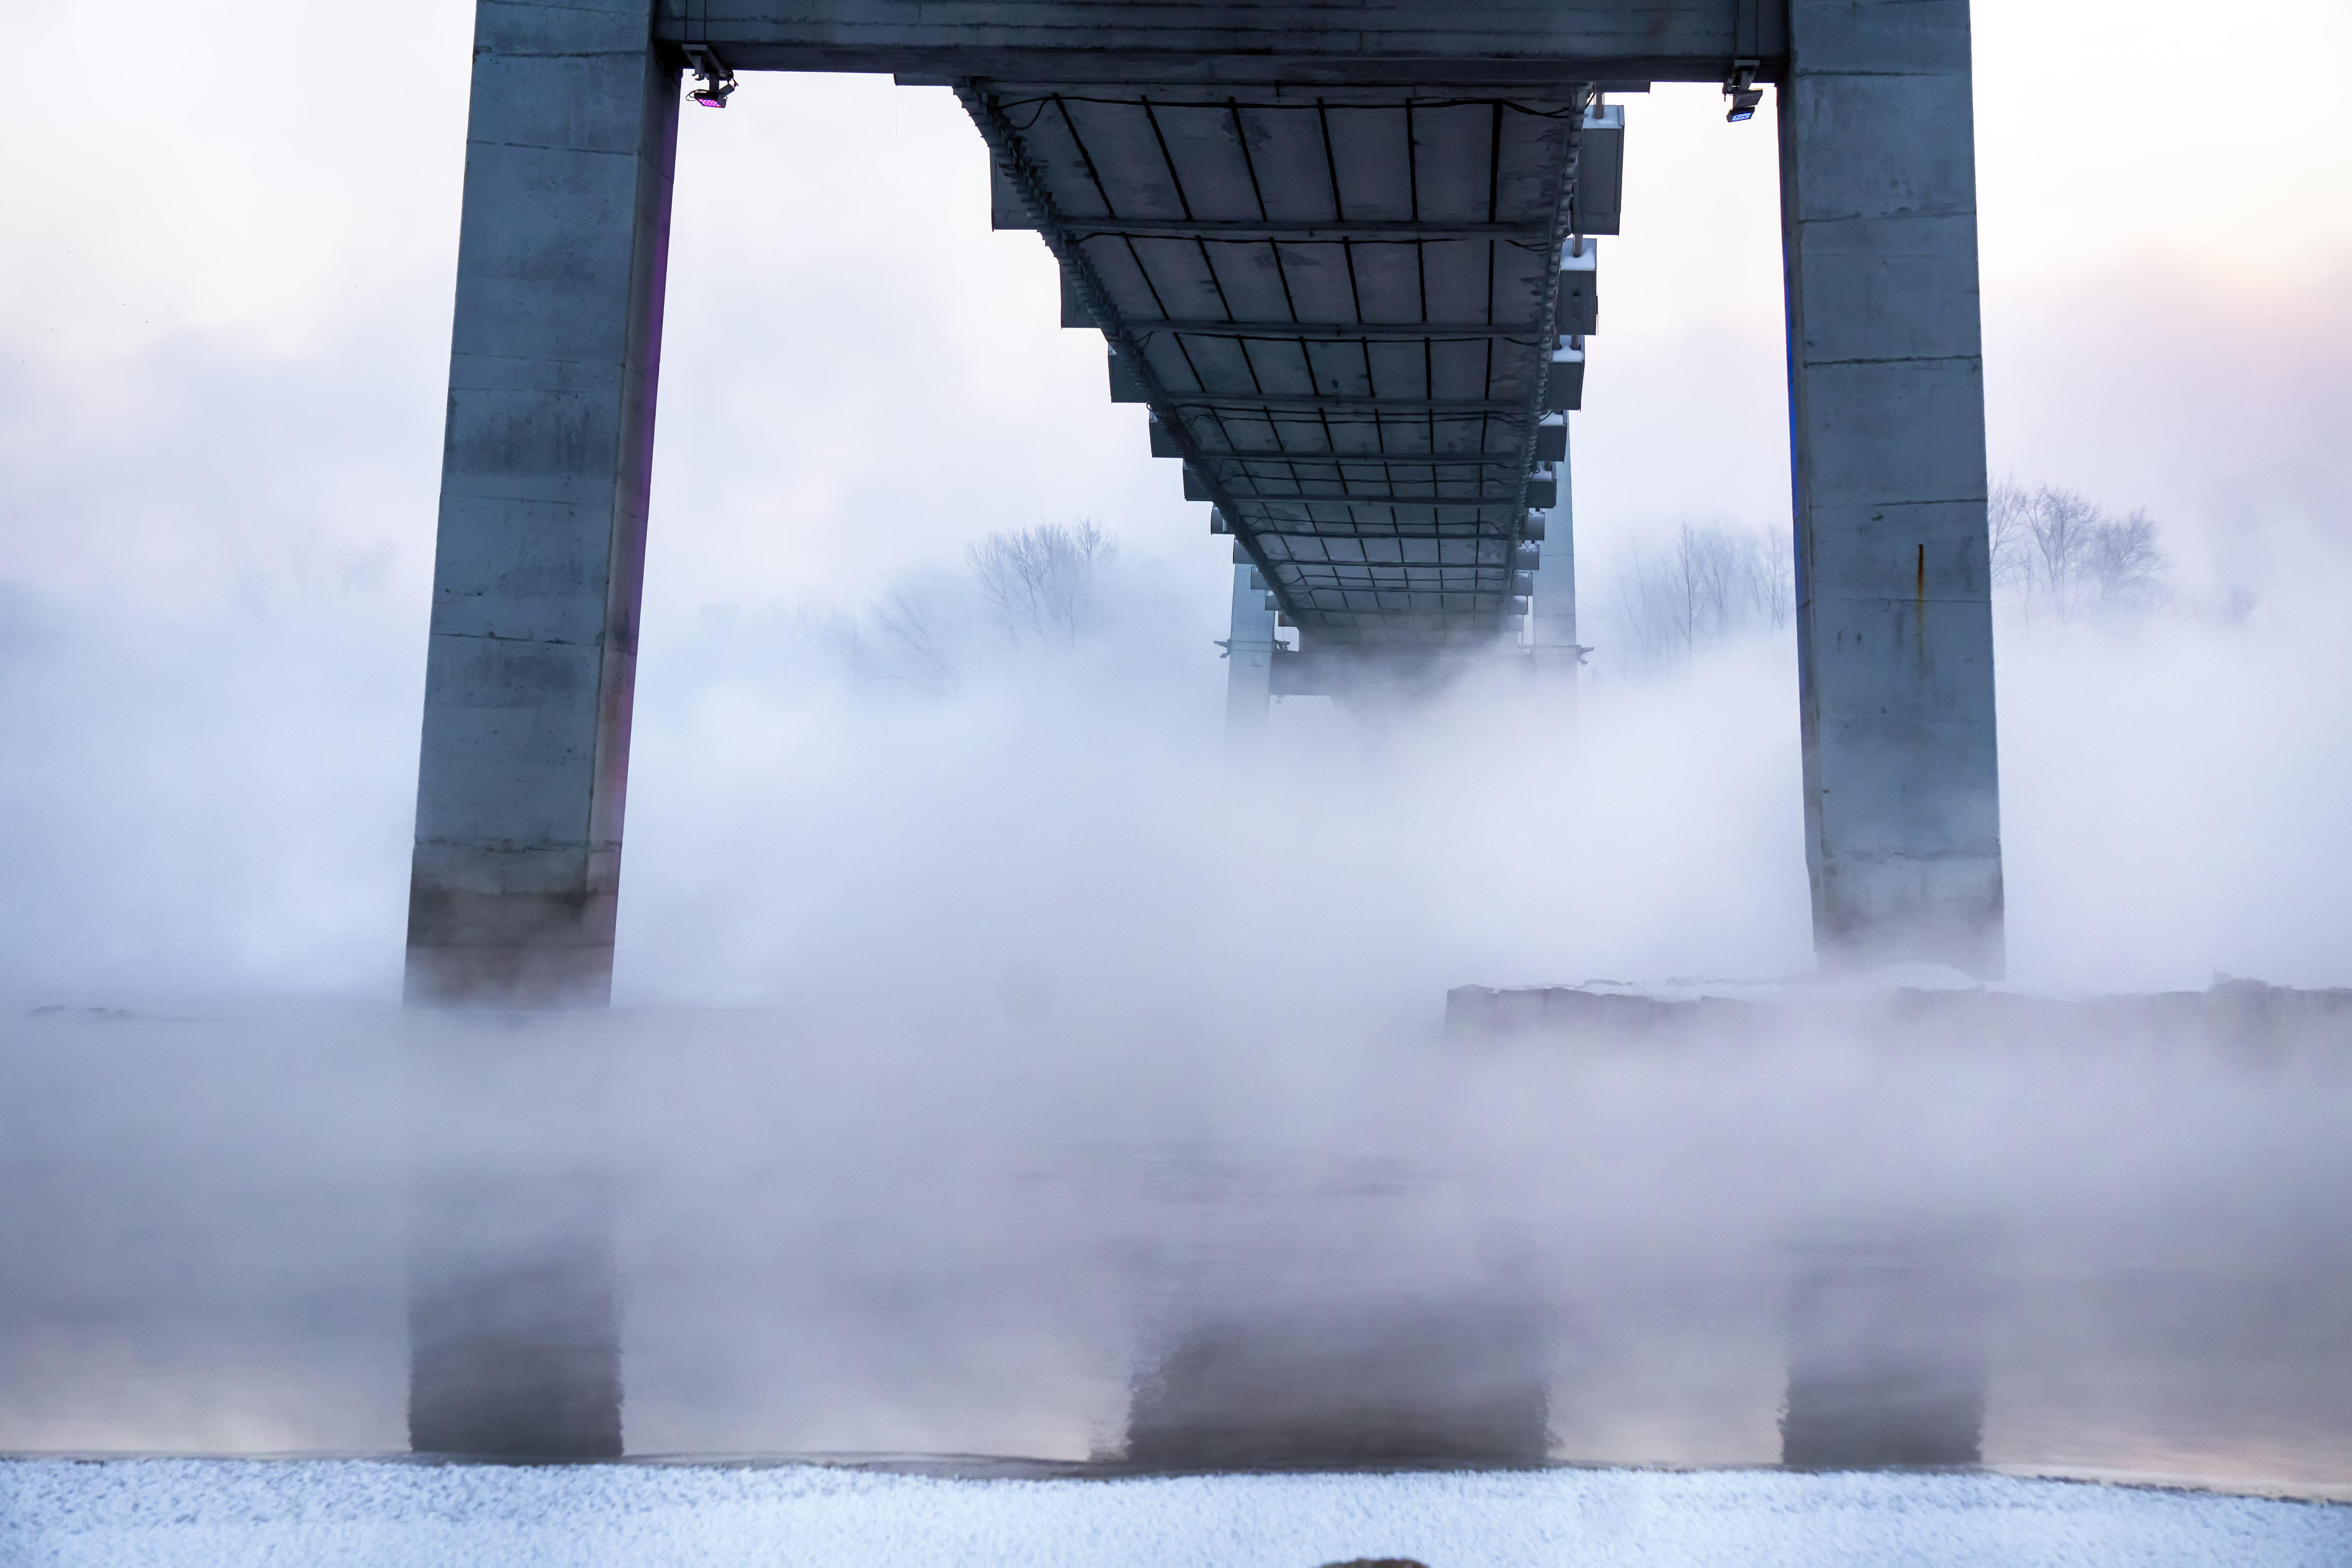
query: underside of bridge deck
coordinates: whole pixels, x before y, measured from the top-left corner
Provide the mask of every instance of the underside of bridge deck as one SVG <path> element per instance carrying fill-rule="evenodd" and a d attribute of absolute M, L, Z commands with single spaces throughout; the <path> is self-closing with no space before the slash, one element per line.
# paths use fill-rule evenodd
<path fill-rule="evenodd" d="M 1048 84 L 979 79 L 957 88 L 998 159 L 1000 226 L 1037 227 L 1060 261 L 1072 301 L 1108 339 L 1111 395 L 1151 405 L 1153 450 L 1185 460 L 1188 493 L 1209 500 L 1292 622 L 1318 649 L 1436 650 L 1492 643 L 1536 564 L 1526 512 L 1538 449 L 1554 354 L 1554 297 L 1589 90 L 1574 83 L 1510 94 L 1264 86 L 1209 95 L 1183 84 Z"/>

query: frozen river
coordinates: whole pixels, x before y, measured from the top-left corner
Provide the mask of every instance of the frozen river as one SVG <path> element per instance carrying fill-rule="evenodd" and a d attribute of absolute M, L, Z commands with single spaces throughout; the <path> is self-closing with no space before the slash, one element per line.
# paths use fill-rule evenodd
<path fill-rule="evenodd" d="M 1169 1372 L 1224 1335 L 1238 1369 L 1319 1355 L 1328 1379 L 1362 1382 L 1385 1362 L 1494 1385 L 1519 1457 L 1578 1464 L 1757 1467 L 1778 1462 L 1791 1351 L 1790 1298 L 1826 1238 L 1931 1233 L 1965 1259 L 1987 1465 L 2055 1474 L 2191 1478 L 2325 1496 L 2352 1495 L 2352 1242 L 2336 1212 L 2352 1182 L 2352 1073 L 2327 1050 L 2224 1060 L 2107 1048 L 2073 1058 L 1902 1058 L 1838 1047 L 1573 1057 L 1538 1044 L 1465 1050 L 1424 1027 L 1273 1047 L 1179 1016 L 1075 1007 L 1045 1019 L 857 1028 L 774 1013 L 673 1013 L 462 1026 L 570 1081 L 593 1082 L 614 1178 L 630 1455 L 982 1454 L 1076 1462 L 1122 1454 L 1134 1412 L 1179 1409 Z M 392 1010 L 323 1005 L 14 1014 L 0 1031 L 0 1452 L 386 1455 L 404 1448 L 406 1202 L 414 1145 L 405 1113 L 418 1024 Z M 338 1489 L 456 1485 L 405 1469 L 343 1472 Z M 630 1471 L 612 1494 L 706 1484 Z M 512 1127 L 511 1152 L 533 1157 L 527 1117 Z"/>

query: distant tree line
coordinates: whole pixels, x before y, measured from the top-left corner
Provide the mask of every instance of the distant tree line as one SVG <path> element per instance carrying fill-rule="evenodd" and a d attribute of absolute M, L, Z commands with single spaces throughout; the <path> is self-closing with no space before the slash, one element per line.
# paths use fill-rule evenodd
<path fill-rule="evenodd" d="M 1709 646 L 1786 628 L 1794 609 L 1793 543 L 1783 527 L 1684 523 L 1670 539 L 1643 542 L 1594 577 L 1608 584 L 1593 610 L 1591 629 L 1604 664 L 1632 673 L 1675 670 Z M 1997 608 L 2024 620 L 2075 626 L 2115 622 L 2158 611 L 2191 611 L 2231 621 L 2242 619 L 2252 606 L 2250 595 L 2233 591 L 2211 605 L 2185 604 L 2174 592 L 2157 523 L 2144 510 L 2116 516 L 2074 490 L 2009 479 L 1991 488 L 1988 515 L 1991 584 Z"/>
<path fill-rule="evenodd" d="M 1631 672 L 1679 668 L 1700 650 L 1720 642 L 1787 626 L 1793 611 L 1793 557 L 1785 531 L 1733 524 L 1696 525 L 1685 522 L 1670 543 L 1638 547 L 1620 563 L 1595 635 L 1617 645 L 1601 648 L 1605 660 Z"/>
<path fill-rule="evenodd" d="M 697 618 L 687 657 L 761 672 L 765 682 L 787 676 L 811 692 L 841 679 L 871 694 L 944 695 L 970 686 L 1045 679 L 1112 683 L 1197 679 L 1202 645 L 1161 562 L 1122 548 L 1093 520 L 1078 520 L 993 532 L 968 545 L 955 563 L 903 571 L 862 608 L 820 603 L 707 605 Z"/>
<path fill-rule="evenodd" d="M 1013 656 L 1048 655 L 1118 636 L 1138 621 L 1150 622 L 1162 603 L 1150 563 L 1130 561 L 1096 521 L 1084 520 L 992 533 L 968 546 L 960 570 L 936 569 L 902 575 L 861 619 L 852 618 L 835 633 L 855 675 L 940 689 L 980 666 Z"/>

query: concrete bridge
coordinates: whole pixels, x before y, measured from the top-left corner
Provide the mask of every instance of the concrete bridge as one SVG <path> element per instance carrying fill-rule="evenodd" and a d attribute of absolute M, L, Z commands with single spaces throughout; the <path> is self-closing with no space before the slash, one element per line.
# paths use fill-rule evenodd
<path fill-rule="evenodd" d="M 1405 0 L 1214 5 L 1062 0 L 960 5 L 890 0 L 479 0 L 409 937 L 408 994 L 422 1003 L 599 1004 L 609 992 L 681 71 L 874 70 L 954 87 L 994 153 L 998 225 L 1037 229 L 1063 266 L 1065 321 L 1104 331 L 1109 395 L 1150 406 L 1153 452 L 1174 458 L 1235 552 L 1232 702 L 1244 729 L 1273 690 L 1309 690 L 1517 642 L 1524 616 L 1537 677 L 1571 683 L 1575 638 L 1566 423 L 1598 324 L 1596 239 L 1616 232 L 1623 92 L 1660 80 L 1777 83 L 1787 281 L 1805 807 L 1817 946 L 1834 963 L 1921 957 L 1997 974 L 2002 937 L 1966 0 Z M 1298 627 L 1299 655 L 1276 656 L 1276 616 Z"/>
<path fill-rule="evenodd" d="M 1806 826 L 1817 947 L 1832 964 L 1925 958 L 1994 976 L 2002 956 L 1968 11 L 1965 0 L 1363 0 L 1198 5 L 1115 0 L 479 0 L 409 933 L 407 994 L 417 1004 L 599 1005 L 610 991 L 677 126 L 687 83 L 720 104 L 737 71 L 880 71 L 955 89 L 993 154 L 997 226 L 1036 230 L 1062 266 L 1063 322 L 1104 332 L 1108 395 L 1149 405 L 1152 442 L 1234 551 L 1230 709 L 1240 731 L 1262 723 L 1268 694 L 1424 677 L 1466 657 L 1518 658 L 1565 702 L 1577 660 L 1567 428 L 1598 328 L 1598 257 L 1618 224 L 1624 96 L 1657 81 L 1722 82 L 1734 116 L 1776 84 L 1786 270 Z M 1299 631 L 1296 655 L 1275 647 L 1278 618 Z"/>

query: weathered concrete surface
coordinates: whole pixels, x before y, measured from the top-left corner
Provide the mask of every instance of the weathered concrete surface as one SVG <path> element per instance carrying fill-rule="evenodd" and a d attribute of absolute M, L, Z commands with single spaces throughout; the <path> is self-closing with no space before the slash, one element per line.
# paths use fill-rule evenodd
<path fill-rule="evenodd" d="M 1276 612 L 1266 607 L 1266 593 L 1255 566 L 1235 564 L 1228 646 L 1227 735 L 1229 743 L 1252 746 L 1261 742 L 1267 727 Z"/>
<path fill-rule="evenodd" d="M 601 1005 L 609 995 L 679 80 L 648 44 L 652 0 L 591 0 L 566 7 L 482 0 L 478 19 L 408 936 L 407 994 L 413 1003 L 509 1005 Z"/>
<path fill-rule="evenodd" d="M 1864 966 L 1905 958 L 1946 963 L 1989 979 L 2003 972 L 2003 936 L 1974 182 L 1969 16 L 1966 0 L 1790 0 L 1790 58 L 1779 101 L 1793 458 L 1804 795 L 1816 948 L 1831 965 Z"/>

